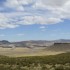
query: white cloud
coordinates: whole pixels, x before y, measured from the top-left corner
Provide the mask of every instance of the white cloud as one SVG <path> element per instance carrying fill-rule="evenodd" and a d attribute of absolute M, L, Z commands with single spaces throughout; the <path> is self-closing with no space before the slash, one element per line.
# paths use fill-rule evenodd
<path fill-rule="evenodd" d="M 31 16 L 27 15 L 27 16 L 23 14 L 20 12 L 21 13 L 18 12 L 16 13 L 9 13 L 11 14 L 7 13 L 0 13 L 0 26 L 1 30 L 3 28 L 14 28 L 19 26 L 20 25 L 26 25 L 39 24 L 43 24 L 41 25 L 48 24 L 55 24 L 59 22 L 62 22 L 62 20 L 58 18 L 53 18 L 49 17 L 51 18 L 46 18 L 45 16 L 37 15 L 29 15 Z"/>
<path fill-rule="evenodd" d="M 22 24 L 28 25 L 31 24 L 54 24 L 60 22 L 62 22 L 62 20 L 58 18 L 53 18 L 49 17 L 51 18 L 47 18 L 44 16 L 24 16 L 23 19 L 24 19 Z"/>
<path fill-rule="evenodd" d="M 46 27 L 45 26 L 41 26 L 40 29 L 45 29 Z"/>
<path fill-rule="evenodd" d="M 4 3 L 5 7 L 13 9 L 17 11 L 24 11 L 24 7 L 22 7 L 33 3 L 33 0 L 6 0 L 5 5 Z"/>
<path fill-rule="evenodd" d="M 18 34 L 16 35 L 18 36 L 24 36 L 24 34 L 20 33 Z"/>
<path fill-rule="evenodd" d="M 43 25 L 52 24 L 56 24 L 62 22 L 63 22 L 64 19 L 70 19 L 70 0 L 6 0 L 6 2 L 5 2 L 3 7 L 0 7 L 0 10 L 4 10 L 5 11 L 4 9 L 8 10 L 7 9 L 9 10 L 7 11 L 10 11 L 10 9 L 13 10 L 15 11 L 8 12 L 1 12 L 0 13 L 0 29 L 9 28 L 13 28 L 17 27 L 21 25 L 26 25 L 39 24 Z"/>
<path fill-rule="evenodd" d="M 47 31 L 46 30 L 46 27 L 44 26 L 40 26 L 40 30 L 43 32 Z"/>
<path fill-rule="evenodd" d="M 32 4 L 34 1 L 35 0 L 18 0 L 19 4 L 24 5 Z"/>
<path fill-rule="evenodd" d="M 7 0 L 5 4 L 6 7 L 9 8 L 13 9 L 17 11 L 24 11 L 24 10 L 23 6 L 19 4 L 18 0 Z"/>
<path fill-rule="evenodd" d="M 18 26 L 17 24 L 11 23 L 11 20 L 10 22 L 11 18 L 12 17 L 8 18 L 5 14 L 1 13 L 0 14 L 0 29 L 9 28 L 14 28 Z"/>
<path fill-rule="evenodd" d="M 33 6 L 33 8 L 40 9 L 45 9 L 50 11 L 54 16 L 58 17 L 59 15 L 59 18 L 64 18 L 70 15 L 70 0 L 38 0 Z"/>

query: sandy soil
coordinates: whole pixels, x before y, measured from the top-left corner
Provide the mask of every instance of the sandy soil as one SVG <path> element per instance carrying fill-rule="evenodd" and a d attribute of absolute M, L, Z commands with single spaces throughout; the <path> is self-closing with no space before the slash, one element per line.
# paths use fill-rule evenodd
<path fill-rule="evenodd" d="M 55 52 L 44 50 L 45 48 L 42 47 L 38 48 L 39 47 L 35 48 L 21 48 L 23 47 L 17 48 L 1 48 L 0 46 L 0 55 L 10 56 L 11 57 L 15 57 L 28 56 L 39 56 L 50 55 L 54 55 L 62 53 L 65 53 L 63 52 L 57 52 L 53 51 Z"/>

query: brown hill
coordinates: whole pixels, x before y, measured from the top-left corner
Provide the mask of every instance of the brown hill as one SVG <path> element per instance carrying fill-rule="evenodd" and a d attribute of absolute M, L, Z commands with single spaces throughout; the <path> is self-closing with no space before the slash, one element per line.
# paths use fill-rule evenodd
<path fill-rule="evenodd" d="M 53 51 L 70 51 L 70 43 L 54 43 L 53 45 L 47 48 L 48 50 Z"/>

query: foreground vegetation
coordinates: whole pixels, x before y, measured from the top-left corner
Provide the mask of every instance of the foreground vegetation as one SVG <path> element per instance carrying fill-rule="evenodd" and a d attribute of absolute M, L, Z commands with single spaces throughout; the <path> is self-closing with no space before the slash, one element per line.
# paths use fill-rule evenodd
<path fill-rule="evenodd" d="M 0 56 L 0 70 L 70 70 L 70 53 L 64 53 L 62 54 L 57 55 L 45 56 L 37 56 L 23 57 L 10 57 L 4 56 Z"/>

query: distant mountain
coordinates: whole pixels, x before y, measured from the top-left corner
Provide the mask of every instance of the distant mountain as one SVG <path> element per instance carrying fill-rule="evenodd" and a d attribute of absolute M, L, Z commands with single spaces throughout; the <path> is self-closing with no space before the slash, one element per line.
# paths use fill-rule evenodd
<path fill-rule="evenodd" d="M 66 39 L 58 39 L 60 40 L 55 40 L 52 42 L 57 43 L 70 43 L 70 40 Z"/>
<path fill-rule="evenodd" d="M 53 45 L 47 48 L 47 50 L 52 51 L 57 51 L 55 52 L 62 51 L 69 51 L 70 53 L 70 43 L 54 43 Z"/>
<path fill-rule="evenodd" d="M 6 40 L 4 40 L 0 41 L 0 45 L 2 46 L 3 44 L 5 46 L 6 44 L 6 46 L 11 44 L 14 45 L 16 46 L 14 47 L 30 47 L 28 48 L 37 47 L 44 47 L 53 46 L 54 43 L 66 43 L 70 43 L 70 40 L 65 39 L 62 39 L 58 40 L 49 41 L 43 40 L 34 40 L 26 41 L 14 42 L 10 42 Z M 60 44 L 58 44 L 58 45 L 59 45 Z"/>
<path fill-rule="evenodd" d="M 6 40 L 2 40 L 1 42 L 0 40 L 0 45 L 3 44 L 10 44 L 10 42 Z"/>
<path fill-rule="evenodd" d="M 33 40 L 29 41 L 25 41 L 17 42 L 13 42 L 13 45 L 14 43 L 17 47 L 21 46 L 19 47 L 45 47 L 53 44 L 53 42 L 49 41 L 42 40 L 38 40 L 36 41 Z"/>

